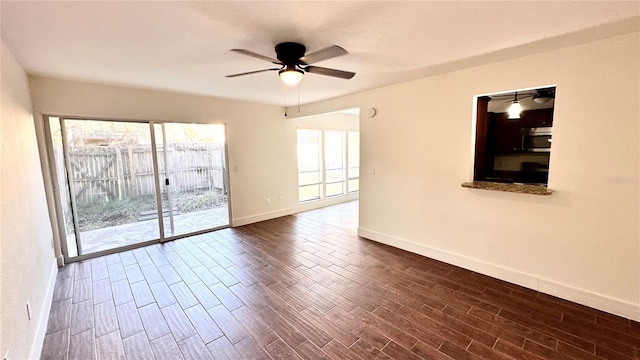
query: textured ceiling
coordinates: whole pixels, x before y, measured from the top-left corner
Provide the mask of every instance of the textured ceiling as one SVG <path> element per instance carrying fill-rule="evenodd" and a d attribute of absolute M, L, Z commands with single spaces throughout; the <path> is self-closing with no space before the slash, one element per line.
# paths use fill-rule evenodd
<path fill-rule="evenodd" d="M 273 57 L 275 44 L 285 41 L 302 42 L 310 53 L 335 43 L 349 51 L 349 55 L 321 62 L 314 65 L 356 72 L 356 76 L 349 81 L 307 73 L 299 87 L 300 103 L 307 103 L 409 80 L 437 72 L 548 49 L 560 44 L 551 40 L 563 36 L 579 42 L 589 41 L 583 37 L 604 37 L 607 29 L 639 27 L 640 1 L 510 1 L 371 2 L 367 1 L 294 2 L 284 1 L 240 2 L 126 2 L 98 1 L 61 2 L 55 1 L 1 1 L 1 37 L 28 73 L 50 77 L 207 95 L 281 105 L 295 103 L 298 98 L 297 88 L 284 89 L 275 71 L 229 79 L 224 75 L 272 67 L 270 63 L 228 51 L 233 48 L 242 48 Z M 575 32 L 584 35 L 570 37 Z M 599 31 L 583 31 L 594 28 Z"/>

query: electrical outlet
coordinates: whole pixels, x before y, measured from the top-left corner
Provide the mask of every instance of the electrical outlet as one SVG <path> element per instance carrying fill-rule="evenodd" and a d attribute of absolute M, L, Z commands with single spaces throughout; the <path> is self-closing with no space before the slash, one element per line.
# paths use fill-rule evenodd
<path fill-rule="evenodd" d="M 32 313 L 30 304 L 30 300 L 28 300 L 26 304 L 28 320 L 31 320 L 32 318 Z"/>
<path fill-rule="evenodd" d="M 266 204 L 269 205 L 271 204 L 271 199 L 270 198 L 266 198 Z"/>
<path fill-rule="evenodd" d="M 283 196 L 279 196 L 279 202 L 282 202 L 283 200 Z"/>

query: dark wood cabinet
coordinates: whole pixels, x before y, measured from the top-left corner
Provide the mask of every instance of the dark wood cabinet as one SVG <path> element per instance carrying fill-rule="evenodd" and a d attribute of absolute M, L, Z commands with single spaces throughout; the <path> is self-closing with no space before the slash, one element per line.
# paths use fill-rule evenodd
<path fill-rule="evenodd" d="M 502 155 L 523 152 L 522 145 L 522 134 L 529 131 L 530 128 L 547 127 L 552 126 L 553 120 L 553 109 L 540 109 L 536 110 L 532 110 L 522 111 L 520 119 L 508 119 L 508 113 L 489 113 L 489 121 L 488 144 L 492 144 L 491 148 L 493 155 Z"/>
<path fill-rule="evenodd" d="M 530 165 L 548 164 L 548 152 L 546 160 L 542 158 L 545 154 L 532 151 L 528 152 L 523 149 L 523 135 L 528 134 L 532 128 L 551 127 L 553 122 L 553 109 L 542 109 L 522 111 L 520 119 L 508 119 L 508 113 L 500 113 L 488 112 L 488 98 L 479 98 L 477 110 L 474 177 L 474 181 L 540 183 L 547 183 L 548 171 L 541 171 L 537 168 L 533 170 L 529 169 Z"/>
<path fill-rule="evenodd" d="M 493 144 L 493 154 L 495 155 L 516 153 L 521 151 L 520 140 L 521 125 L 519 119 L 508 119 L 508 113 L 490 113 L 490 126 L 491 124 L 490 135 L 492 138 L 489 144 Z"/>
<path fill-rule="evenodd" d="M 521 128 L 527 128 L 548 127 L 552 126 L 553 122 L 553 109 L 538 109 L 536 110 L 527 110 L 522 112 L 521 115 L 520 124 Z"/>

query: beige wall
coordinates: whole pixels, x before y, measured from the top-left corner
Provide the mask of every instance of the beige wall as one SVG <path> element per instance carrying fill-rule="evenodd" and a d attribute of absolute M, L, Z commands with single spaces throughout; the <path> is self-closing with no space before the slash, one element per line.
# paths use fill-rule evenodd
<path fill-rule="evenodd" d="M 292 119 L 296 129 L 338 130 L 345 131 L 359 131 L 359 115 L 350 112 L 344 112 L 345 109 L 340 109 L 340 111 L 304 117 L 299 117 Z M 305 211 L 333 205 L 348 201 L 353 201 L 358 199 L 359 193 L 357 192 L 338 197 L 334 197 L 311 201 L 301 204 L 297 207 L 297 211 Z M 297 168 L 297 163 L 292 165 Z"/>
<path fill-rule="evenodd" d="M 39 77 L 31 77 L 30 84 L 39 136 L 42 145 L 42 114 L 140 120 L 162 120 L 166 121 L 227 124 L 232 214 L 232 222 L 236 226 L 289 214 L 316 207 L 320 203 L 303 206 L 298 205 L 297 178 L 296 128 L 308 126 L 336 126 L 341 129 L 358 129 L 358 116 L 339 114 L 293 120 L 284 116 L 284 111 L 282 107 L 208 97 L 137 89 Z M 49 183 L 49 172 L 45 163 L 45 177 Z M 271 203 L 267 204 L 266 198 L 271 198 Z M 343 200 L 334 198 L 334 202 Z"/>
<path fill-rule="evenodd" d="M 223 124 L 227 126 L 232 214 L 232 223 L 236 226 L 290 214 L 328 204 L 357 198 L 357 194 L 322 202 L 309 203 L 304 205 L 298 205 L 296 141 L 296 127 L 327 127 L 357 131 L 359 118 L 353 115 L 334 114 L 302 120 L 285 119 L 283 107 L 265 105 L 207 97 L 164 92 L 38 77 L 31 77 L 29 84 L 33 103 L 35 121 L 42 158 L 46 158 L 44 142 L 42 114 L 128 120 L 159 120 L 181 122 Z M 50 214 L 54 214 L 50 173 L 46 161 L 42 168 L 48 192 Z M 266 198 L 271 198 L 271 203 L 267 205 Z M 56 225 L 53 221 L 51 225 L 55 230 Z M 54 232 L 57 241 L 58 235 Z"/>
<path fill-rule="evenodd" d="M 335 112 L 333 113 L 322 114 L 318 115 L 300 118 L 295 118 L 293 121 L 297 129 L 326 129 L 348 131 L 359 131 L 359 115 L 353 114 Z"/>
<path fill-rule="evenodd" d="M 295 136 L 296 118 L 354 107 L 362 108 L 360 127 L 362 175 L 375 166 L 376 174 L 361 176 L 361 222 L 359 232 L 364 236 L 615 313 L 640 319 L 639 152 L 640 82 L 640 35 L 636 33 L 434 76 L 301 107 L 301 113 L 292 108 L 286 120 L 280 107 L 195 96 L 35 77 L 30 82 L 37 125 L 41 113 L 130 119 L 149 119 L 228 124 L 233 216 L 236 226 L 297 211 Z M 471 179 L 473 164 L 473 95 L 548 85 L 557 85 L 553 152 L 551 157 L 549 187 L 556 192 L 547 197 L 461 188 L 460 184 Z M 373 119 L 365 116 L 367 108 L 376 106 L 378 113 Z M 268 196 L 273 200 L 269 206 L 265 201 Z"/>
<path fill-rule="evenodd" d="M 1 47 L 1 110 L 0 133 L 1 155 L 0 210 L 0 339 L 0 355 L 4 356 L 8 349 L 10 359 L 24 359 L 38 357 L 43 338 L 57 269 L 51 244 L 52 231 L 49 223 L 33 119 L 27 76 L 3 41 Z M 28 321 L 26 305 L 30 301 L 33 317 Z"/>
<path fill-rule="evenodd" d="M 295 127 L 292 120 L 286 119 L 282 108 L 273 106 L 190 95 L 136 89 L 121 87 L 33 77 L 30 82 L 34 107 L 40 123 L 41 114 L 141 120 L 161 120 L 183 122 L 227 124 L 228 150 L 233 224 L 238 225 L 291 213 L 297 204 L 297 177 L 295 165 Z M 272 198 L 271 204 L 266 204 L 266 198 Z M 276 200 L 282 196 L 282 201 Z"/>
<path fill-rule="evenodd" d="M 632 33 L 603 40 L 439 75 L 304 106 L 298 115 L 303 116 L 346 108 L 361 107 L 361 174 L 375 167 L 376 174 L 361 176 L 359 233 L 364 236 L 588 305 L 640 320 L 640 258 L 639 213 L 640 33 Z M 550 197 L 461 188 L 460 183 L 472 180 L 474 125 L 474 95 L 556 84 L 557 88 L 553 147 L 550 163 L 549 188 L 555 191 Z M 369 107 L 377 107 L 378 115 L 372 118 L 365 116 Z"/>

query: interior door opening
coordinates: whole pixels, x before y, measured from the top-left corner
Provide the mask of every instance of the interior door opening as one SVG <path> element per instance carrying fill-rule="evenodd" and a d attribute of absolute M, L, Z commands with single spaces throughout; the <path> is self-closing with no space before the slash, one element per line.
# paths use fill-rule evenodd
<path fill-rule="evenodd" d="M 73 119 L 47 116 L 47 141 L 50 149 L 58 222 L 61 234 L 63 255 L 69 260 L 91 257 L 225 227 L 230 224 L 226 156 L 225 125 Z"/>

